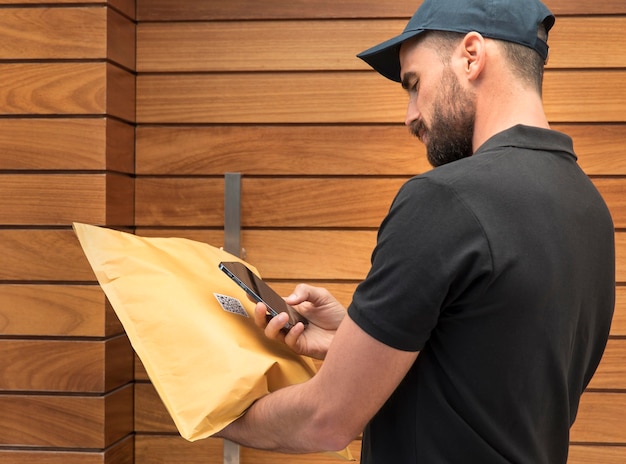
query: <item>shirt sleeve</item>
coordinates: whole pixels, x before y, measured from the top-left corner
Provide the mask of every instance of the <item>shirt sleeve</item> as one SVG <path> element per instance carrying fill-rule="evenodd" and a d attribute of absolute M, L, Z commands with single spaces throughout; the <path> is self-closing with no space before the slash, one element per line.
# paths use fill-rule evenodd
<path fill-rule="evenodd" d="M 414 177 L 401 188 L 379 230 L 377 242 L 371 261 L 372 265 L 365 280 L 358 286 L 347 313 L 363 330 L 386 345 L 406 351 L 421 351 L 441 317 L 460 317 L 454 312 L 467 307 L 467 302 L 484 291 L 492 272 L 491 255 L 487 238 L 477 218 L 452 187 L 425 177 Z"/>

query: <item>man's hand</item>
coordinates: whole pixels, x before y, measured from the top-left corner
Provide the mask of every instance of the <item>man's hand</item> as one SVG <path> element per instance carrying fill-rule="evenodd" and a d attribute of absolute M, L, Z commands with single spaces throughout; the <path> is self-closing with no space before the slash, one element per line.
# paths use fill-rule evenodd
<path fill-rule="evenodd" d="M 265 334 L 268 338 L 282 341 L 297 353 L 319 359 L 324 359 L 336 331 L 346 314 L 346 310 L 326 289 L 305 284 L 299 284 L 291 295 L 284 300 L 310 321 L 306 328 L 303 323 L 298 323 L 286 333 L 282 330 L 288 321 L 288 315 L 284 313 L 279 314 L 268 322 L 266 318 L 267 310 L 264 304 L 258 303 L 255 309 L 255 323 L 265 329 Z"/>

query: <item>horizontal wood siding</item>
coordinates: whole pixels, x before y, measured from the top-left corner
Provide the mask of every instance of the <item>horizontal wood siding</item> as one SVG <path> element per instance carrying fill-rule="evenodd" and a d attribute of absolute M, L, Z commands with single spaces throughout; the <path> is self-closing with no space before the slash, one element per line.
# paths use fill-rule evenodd
<path fill-rule="evenodd" d="M 134 353 L 121 325 L 100 289 L 71 228 L 72 221 L 85 222 L 128 229 L 134 225 L 134 195 L 135 45 L 134 0 L 40 2 L 0 0 L 0 226 L 0 249 L 3 257 L 0 278 L 0 432 L 0 462 L 56 464 L 132 464 L 134 460 L 133 419 L 134 381 Z"/>
<path fill-rule="evenodd" d="M 355 54 L 401 31 L 419 1 L 348 0 L 340 3 L 326 0 L 266 1 L 242 0 L 203 2 L 192 0 L 137 0 L 137 53 L 135 223 L 138 235 L 186 237 L 219 246 L 223 245 L 224 173 L 242 172 L 242 242 L 247 258 L 284 295 L 300 280 L 326 286 L 347 306 L 355 287 L 366 274 L 377 229 L 399 186 L 411 176 L 429 169 L 422 147 L 403 126 L 406 94 L 368 68 Z M 626 54 L 622 45 L 626 8 L 624 1 L 546 0 L 558 19 L 550 38 L 550 58 L 545 76 L 544 103 L 552 127 L 572 135 L 580 164 L 608 202 L 616 227 L 617 261 L 617 304 L 606 354 L 583 399 L 571 439 L 570 464 L 620 463 L 626 460 L 624 424 L 626 397 L 626 168 Z M 222 441 L 210 439 L 189 443 L 180 438 L 139 361 L 135 362 L 136 463 L 222 462 Z M 241 462 L 327 462 L 327 455 L 285 456 L 242 448 Z M 351 445 L 358 458 L 360 441 Z"/>

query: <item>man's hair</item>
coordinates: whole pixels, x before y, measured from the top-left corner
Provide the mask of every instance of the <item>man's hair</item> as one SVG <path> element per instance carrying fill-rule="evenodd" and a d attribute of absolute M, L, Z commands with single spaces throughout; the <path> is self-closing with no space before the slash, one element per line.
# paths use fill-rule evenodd
<path fill-rule="evenodd" d="M 514 75 L 535 89 L 541 96 L 542 90 L 544 67 L 544 60 L 534 49 L 512 42 L 497 40 L 502 49 Z M 435 48 L 444 63 L 448 63 L 454 49 L 465 35 L 462 33 L 443 31 L 429 31 L 424 34 L 424 39 L 429 41 Z M 544 26 L 540 25 L 538 33 L 538 37 L 545 41 L 547 38 L 547 33 Z"/>

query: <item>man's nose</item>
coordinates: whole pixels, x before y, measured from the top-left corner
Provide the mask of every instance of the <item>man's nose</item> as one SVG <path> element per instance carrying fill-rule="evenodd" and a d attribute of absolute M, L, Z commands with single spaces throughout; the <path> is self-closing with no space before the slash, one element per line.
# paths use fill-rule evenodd
<path fill-rule="evenodd" d="M 410 127 L 410 126 L 415 120 L 419 119 L 420 113 L 417 107 L 417 103 L 416 98 L 410 98 L 407 107 L 405 121 L 405 125 Z"/>

